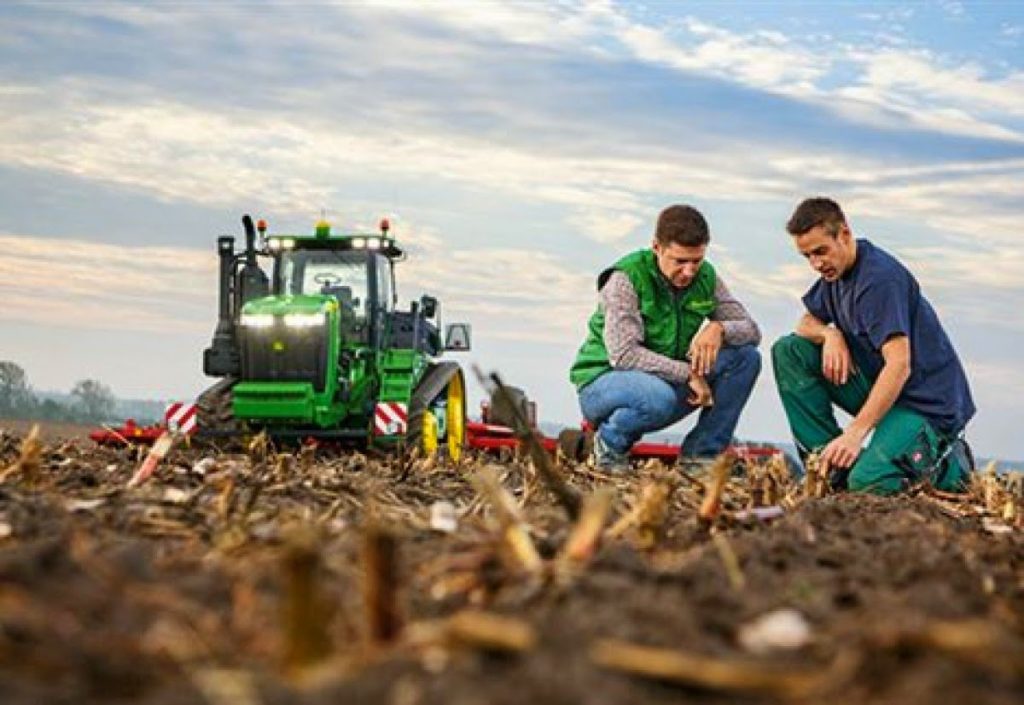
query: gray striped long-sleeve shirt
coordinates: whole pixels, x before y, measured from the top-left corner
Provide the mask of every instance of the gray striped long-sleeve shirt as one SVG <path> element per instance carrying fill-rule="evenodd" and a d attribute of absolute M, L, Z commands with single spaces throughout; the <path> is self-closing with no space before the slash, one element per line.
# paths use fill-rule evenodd
<path fill-rule="evenodd" d="M 615 271 L 609 277 L 599 295 L 605 318 L 603 337 L 610 363 L 614 369 L 628 369 L 648 372 L 674 383 L 684 382 L 690 377 L 689 363 L 675 360 L 644 347 L 644 328 L 637 295 L 627 275 L 620 271 Z M 709 318 L 722 324 L 724 332 L 724 344 L 733 346 L 760 343 L 761 332 L 746 309 L 731 293 L 721 277 L 716 277 L 715 298 L 716 305 Z"/>

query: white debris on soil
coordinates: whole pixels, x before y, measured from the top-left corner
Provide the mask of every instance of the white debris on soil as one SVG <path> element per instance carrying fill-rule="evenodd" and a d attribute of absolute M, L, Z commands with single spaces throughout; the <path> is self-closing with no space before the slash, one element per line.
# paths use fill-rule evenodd
<path fill-rule="evenodd" d="M 799 649 L 808 643 L 812 637 L 811 628 L 803 615 L 796 610 L 785 608 L 765 614 L 742 626 L 738 634 L 738 641 L 743 648 L 755 654 L 762 654 L 774 651 Z"/>
<path fill-rule="evenodd" d="M 65 509 L 69 512 L 91 511 L 103 505 L 107 501 L 103 498 L 95 498 L 91 499 L 72 499 L 68 500 L 64 503 Z"/>
<path fill-rule="evenodd" d="M 430 508 L 430 527 L 434 530 L 445 533 L 452 533 L 456 531 L 458 524 L 457 510 L 452 503 L 445 501 L 437 501 L 432 504 Z"/>

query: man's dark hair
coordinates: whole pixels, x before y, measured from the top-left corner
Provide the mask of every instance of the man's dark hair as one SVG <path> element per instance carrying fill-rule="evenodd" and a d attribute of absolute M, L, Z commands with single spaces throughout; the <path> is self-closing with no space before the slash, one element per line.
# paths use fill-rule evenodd
<path fill-rule="evenodd" d="M 710 242 L 709 228 L 703 215 L 696 209 L 688 205 L 674 205 L 663 209 L 658 218 L 655 235 L 656 241 L 664 247 L 672 243 L 684 246 L 696 246 L 705 245 Z"/>
<path fill-rule="evenodd" d="M 803 235 L 817 226 L 825 226 L 829 234 L 834 237 L 838 235 L 841 226 L 847 223 L 845 217 L 839 205 L 831 199 L 824 197 L 807 198 L 796 208 L 786 226 L 787 231 L 794 236 Z"/>

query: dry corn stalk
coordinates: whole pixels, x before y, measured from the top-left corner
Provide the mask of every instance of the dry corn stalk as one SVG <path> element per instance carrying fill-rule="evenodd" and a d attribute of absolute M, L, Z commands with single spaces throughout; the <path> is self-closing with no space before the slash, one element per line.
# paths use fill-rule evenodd
<path fill-rule="evenodd" d="M 597 551 L 600 541 L 601 534 L 610 509 L 614 493 L 609 488 L 601 488 L 584 499 L 580 516 L 564 546 L 561 558 L 562 564 L 577 567 L 587 563 Z"/>
<path fill-rule="evenodd" d="M 855 656 L 850 652 L 842 653 L 827 669 L 792 671 L 773 666 L 726 660 L 668 649 L 647 647 L 616 640 L 602 640 L 595 643 L 590 650 L 590 658 L 600 666 L 634 675 L 717 691 L 769 695 L 797 698 L 806 697 L 838 685 L 852 676 L 857 664 Z"/>
<path fill-rule="evenodd" d="M 309 471 L 316 461 L 317 443 L 307 443 L 302 446 L 298 452 L 298 459 L 299 467 L 304 471 Z"/>
<path fill-rule="evenodd" d="M 649 550 L 654 548 L 664 535 L 664 529 L 670 506 L 670 499 L 678 484 L 674 480 L 666 478 L 654 483 L 646 488 L 642 494 L 640 504 L 638 508 L 638 517 L 636 535 L 636 545 L 642 550 Z"/>
<path fill-rule="evenodd" d="M 1024 472 L 1018 471 L 1014 471 L 1006 474 L 1006 490 L 1007 498 L 1003 516 L 1006 521 L 1020 527 L 1024 527 Z"/>
<path fill-rule="evenodd" d="M 474 366 L 474 371 L 482 386 L 492 391 L 492 395 L 504 400 L 513 417 L 514 425 L 513 430 L 521 445 L 525 445 L 534 466 L 540 477 L 562 507 L 571 521 L 575 521 L 579 515 L 582 499 L 579 491 L 567 484 L 559 471 L 554 465 L 548 453 L 538 439 L 537 434 L 512 398 L 510 392 L 497 373 L 492 373 L 486 378 L 479 369 Z"/>
<path fill-rule="evenodd" d="M 216 500 L 217 514 L 221 521 L 228 519 L 234 507 L 234 497 L 235 481 L 234 477 L 229 475 L 225 479 Z"/>
<path fill-rule="evenodd" d="M 392 642 L 398 635 L 401 625 L 397 601 L 398 578 L 397 571 L 397 543 L 394 536 L 372 521 L 364 530 L 362 557 L 363 569 L 363 594 L 367 620 L 368 636 L 371 642 L 381 644 Z"/>
<path fill-rule="evenodd" d="M 291 537 L 284 555 L 285 590 L 284 595 L 284 664 L 290 670 L 305 668 L 327 657 L 332 652 L 328 628 L 330 613 L 320 586 L 322 565 L 315 532 L 308 529 L 299 529 Z"/>
<path fill-rule="evenodd" d="M 11 477 L 20 473 L 28 484 L 34 483 L 38 476 L 41 465 L 41 456 L 43 447 L 40 437 L 40 426 L 34 423 L 29 433 L 22 442 L 18 459 L 0 474 L 0 483 Z"/>
<path fill-rule="evenodd" d="M 807 456 L 805 463 L 806 473 L 804 480 L 804 496 L 818 498 L 826 496 L 830 486 L 827 466 L 821 462 L 819 453 L 812 453 Z"/>
<path fill-rule="evenodd" d="M 1000 624 L 982 619 L 932 621 L 922 625 L 908 628 L 883 629 L 876 639 L 883 645 L 891 648 L 913 646 L 941 651 L 965 663 L 1012 678 L 1024 675 L 1024 640 Z"/>
<path fill-rule="evenodd" d="M 715 533 L 712 537 L 712 541 L 721 559 L 731 586 L 734 590 L 738 591 L 743 589 L 745 585 L 745 578 L 737 556 L 731 545 L 725 535 L 720 533 Z"/>
<path fill-rule="evenodd" d="M 990 461 L 984 470 L 981 474 L 982 492 L 983 501 L 986 509 L 989 513 L 996 514 L 1000 513 L 1004 504 L 1003 491 L 998 479 L 995 461 Z"/>
<path fill-rule="evenodd" d="M 710 478 L 706 486 L 705 495 L 700 508 L 698 516 L 702 524 L 709 525 L 721 511 L 721 499 L 734 462 L 733 458 L 726 454 L 722 454 L 715 461 L 709 471 Z"/>
<path fill-rule="evenodd" d="M 178 434 L 166 430 L 157 439 L 141 464 L 127 485 L 129 489 L 139 486 L 153 474 L 161 462 L 167 455 L 178 438 Z"/>
<path fill-rule="evenodd" d="M 270 448 L 269 438 L 266 431 L 261 431 L 250 440 L 247 446 L 247 451 L 252 462 L 261 462 L 267 459 Z"/>
<path fill-rule="evenodd" d="M 528 573 L 537 573 L 543 568 L 543 561 L 536 549 L 523 521 L 519 507 L 511 495 L 500 482 L 496 472 L 490 467 L 485 467 L 471 478 L 472 485 L 491 505 L 497 516 L 504 544 L 517 564 Z"/>
<path fill-rule="evenodd" d="M 449 641 L 456 645 L 497 652 L 524 652 L 534 648 L 537 639 L 535 631 L 532 626 L 522 620 L 477 610 L 464 610 L 454 615 L 447 621 L 445 629 Z"/>
<path fill-rule="evenodd" d="M 761 507 L 766 503 L 765 492 L 765 481 L 768 475 L 766 468 L 756 463 L 747 464 L 746 478 L 750 496 L 748 504 L 749 508 Z"/>
<path fill-rule="evenodd" d="M 791 482 L 791 476 L 785 460 L 781 455 L 774 455 L 763 465 L 762 484 L 762 496 L 765 507 L 779 504 L 783 498 L 787 487 Z"/>
<path fill-rule="evenodd" d="M 611 538 L 617 538 L 635 526 L 635 543 L 640 550 L 650 550 L 661 540 L 669 508 L 669 501 L 677 486 L 675 480 L 662 476 L 644 482 L 641 488 L 639 497 L 630 511 L 622 516 L 606 533 Z"/>
<path fill-rule="evenodd" d="M 785 458 L 780 454 L 772 456 L 768 463 L 768 474 L 772 476 L 777 486 L 781 488 L 789 484 L 792 478 L 787 464 Z"/>

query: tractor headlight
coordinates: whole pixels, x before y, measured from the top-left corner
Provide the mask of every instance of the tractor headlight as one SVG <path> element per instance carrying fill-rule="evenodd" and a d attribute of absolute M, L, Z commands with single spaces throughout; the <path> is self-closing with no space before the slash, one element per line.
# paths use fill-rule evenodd
<path fill-rule="evenodd" d="M 287 327 L 302 328 L 316 327 L 324 324 L 326 320 L 325 314 L 321 312 L 309 314 L 286 314 L 284 317 L 284 322 Z"/>
<path fill-rule="evenodd" d="M 367 249 L 374 250 L 379 249 L 380 245 L 380 241 L 377 237 L 372 237 L 367 239 Z"/>
<path fill-rule="evenodd" d="M 366 245 L 366 240 L 363 238 L 352 238 L 351 243 L 352 247 L 356 249 L 363 249 Z"/>
<path fill-rule="evenodd" d="M 271 314 L 242 314 L 240 318 L 241 325 L 252 328 L 268 328 L 273 326 L 274 318 Z"/>
<path fill-rule="evenodd" d="M 272 238 L 268 240 L 268 246 L 270 250 L 275 251 L 282 249 L 282 241 L 277 238 Z"/>
<path fill-rule="evenodd" d="M 294 238 L 286 238 L 281 241 L 281 246 L 286 250 L 290 250 L 295 248 L 296 242 Z"/>

